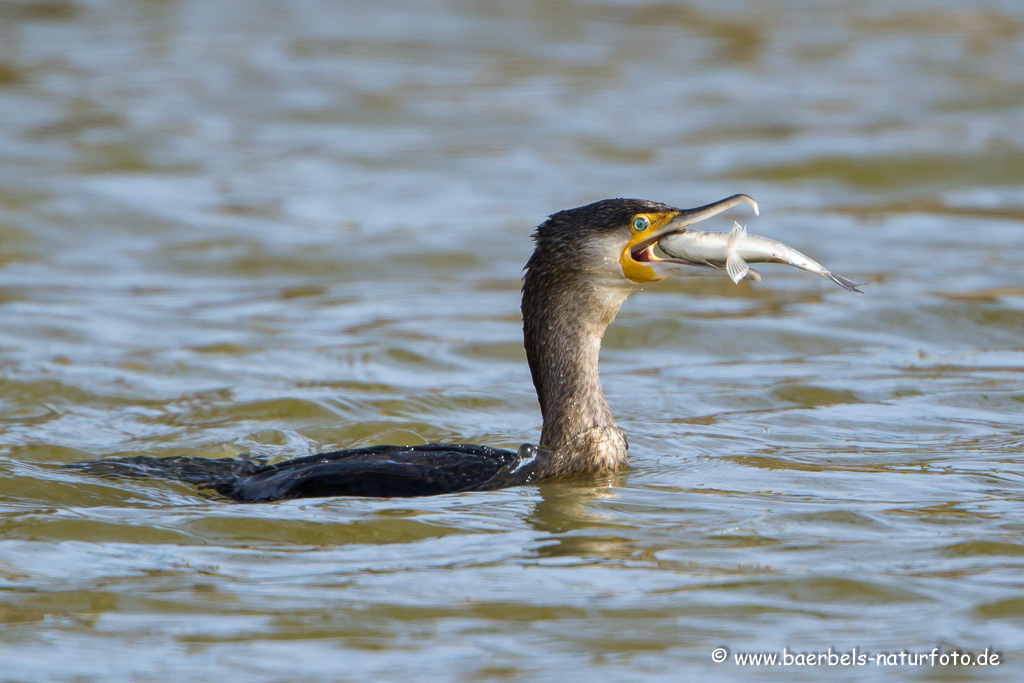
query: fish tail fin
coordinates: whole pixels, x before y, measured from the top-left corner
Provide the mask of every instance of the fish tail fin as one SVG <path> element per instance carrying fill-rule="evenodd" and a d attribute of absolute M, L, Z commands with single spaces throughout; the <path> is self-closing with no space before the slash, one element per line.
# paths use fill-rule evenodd
<path fill-rule="evenodd" d="M 863 292 L 857 288 L 862 286 L 866 283 L 856 282 L 838 275 L 830 271 L 825 271 L 825 276 L 848 291 L 861 294 Z"/>
<path fill-rule="evenodd" d="M 733 252 L 728 255 L 726 262 L 726 270 L 728 275 L 734 283 L 738 284 L 750 271 L 748 264 L 737 253 Z"/>

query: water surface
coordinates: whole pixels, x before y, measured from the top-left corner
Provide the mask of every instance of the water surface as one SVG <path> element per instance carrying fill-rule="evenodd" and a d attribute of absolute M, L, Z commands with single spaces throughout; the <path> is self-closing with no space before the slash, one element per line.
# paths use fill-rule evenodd
<path fill-rule="evenodd" d="M 1019 680 L 1024 662 L 1024 268 L 1024 13 L 1016 2 L 645 2 L 207 3 L 3 2 L 0 6 L 0 655 L 4 680 L 554 680 L 569 671 L 600 680 L 877 680 Z M 707 229 L 727 230 L 733 217 L 868 285 L 860 298 L 802 271 L 764 266 L 762 284 L 706 278 L 655 285 L 628 301 L 604 341 L 604 390 L 630 440 L 631 469 L 613 477 L 418 500 L 325 499 L 241 506 L 168 482 L 102 480 L 57 467 L 62 463 L 113 455 L 290 456 L 375 443 L 468 442 L 510 447 L 539 438 L 540 417 L 521 346 L 518 290 L 533 227 L 551 212 L 606 197 L 636 196 L 687 207 L 740 192 L 755 196 L 762 216 L 736 209 Z M 1001 666 L 737 667 L 732 653 L 998 651 Z M 711 662 L 715 647 L 728 648 L 729 662 Z"/>

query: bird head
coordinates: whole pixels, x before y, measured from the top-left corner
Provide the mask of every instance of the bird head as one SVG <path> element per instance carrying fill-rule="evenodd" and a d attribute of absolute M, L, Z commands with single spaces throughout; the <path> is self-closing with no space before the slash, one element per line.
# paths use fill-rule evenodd
<path fill-rule="evenodd" d="M 567 274 L 583 274 L 604 285 L 634 287 L 662 280 L 675 275 L 694 273 L 701 265 L 683 260 L 658 256 L 654 248 L 659 240 L 672 233 L 685 231 L 688 226 L 713 216 L 741 203 L 748 204 L 758 211 L 757 203 L 747 195 L 737 194 L 717 202 L 692 209 L 680 209 L 659 203 L 634 199 L 608 199 L 553 214 L 535 232 L 536 251 L 527 266 L 530 271 L 557 271 Z"/>

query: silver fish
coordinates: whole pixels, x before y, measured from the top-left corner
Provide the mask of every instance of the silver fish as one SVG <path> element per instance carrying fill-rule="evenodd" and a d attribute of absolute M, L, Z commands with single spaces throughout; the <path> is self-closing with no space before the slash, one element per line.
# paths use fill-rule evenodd
<path fill-rule="evenodd" d="M 761 276 L 749 268 L 748 263 L 761 263 L 772 262 L 783 263 L 824 276 L 848 291 L 862 293 L 857 287 L 865 284 L 852 281 L 833 273 L 802 253 L 775 240 L 747 233 L 745 226 L 735 223 L 730 233 L 688 230 L 672 233 L 662 238 L 657 245 L 671 257 L 719 268 L 723 266 L 735 284 L 745 277 L 759 281 Z"/>

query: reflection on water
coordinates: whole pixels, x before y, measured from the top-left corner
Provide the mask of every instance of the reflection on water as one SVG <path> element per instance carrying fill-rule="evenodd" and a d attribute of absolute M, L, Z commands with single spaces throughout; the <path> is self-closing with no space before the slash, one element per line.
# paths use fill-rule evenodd
<path fill-rule="evenodd" d="M 711 670 L 719 680 L 749 680 L 750 671 L 709 662 L 713 647 L 744 651 L 998 649 L 1008 664 L 997 668 L 900 669 L 916 679 L 1016 680 L 1022 653 L 1024 318 L 1020 240 L 1024 208 L 1024 14 L 1016 3 L 569 3 L 91 3 L 0 0 L 0 609 L 0 662 L 15 680 L 105 679 L 166 680 L 196 675 L 267 680 L 543 679 L 568 668 L 605 680 L 687 680 Z M 532 227 L 553 211 L 610 196 L 637 196 L 689 207 L 737 192 L 753 194 L 763 209 L 748 225 L 869 286 L 856 298 L 807 273 L 765 265 L 760 285 L 711 277 L 654 286 L 628 302 L 606 338 L 601 363 L 606 392 L 630 440 L 632 469 L 616 476 L 425 500 L 309 500 L 262 506 L 232 505 L 171 482 L 105 481 L 54 466 L 106 455 L 294 456 L 347 445 L 460 441 L 509 447 L 538 439 L 539 417 L 521 345 L 517 290 Z M 784 680 L 821 680 L 822 672 L 787 669 Z M 827 671 L 853 680 L 869 671 Z"/>

